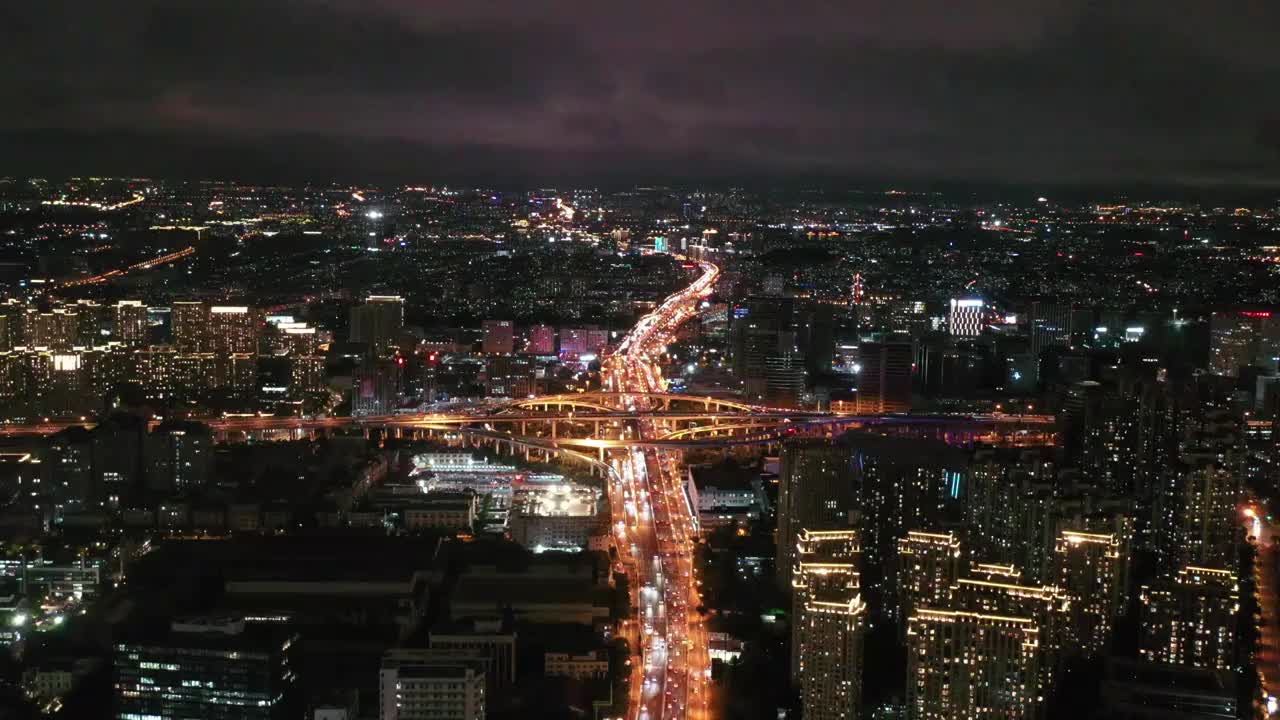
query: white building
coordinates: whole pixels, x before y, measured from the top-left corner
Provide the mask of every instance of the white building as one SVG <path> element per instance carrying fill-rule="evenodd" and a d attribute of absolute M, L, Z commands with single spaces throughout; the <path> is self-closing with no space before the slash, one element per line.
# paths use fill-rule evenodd
<path fill-rule="evenodd" d="M 967 337 L 975 337 L 981 334 L 984 306 L 984 300 L 973 298 L 954 299 L 950 300 L 949 331 L 952 336 Z"/>
<path fill-rule="evenodd" d="M 380 673 L 379 700 L 379 720 L 483 720 L 485 716 L 485 675 L 482 660 L 452 656 L 442 657 L 428 650 L 411 654 L 401 651 L 384 656 Z"/>

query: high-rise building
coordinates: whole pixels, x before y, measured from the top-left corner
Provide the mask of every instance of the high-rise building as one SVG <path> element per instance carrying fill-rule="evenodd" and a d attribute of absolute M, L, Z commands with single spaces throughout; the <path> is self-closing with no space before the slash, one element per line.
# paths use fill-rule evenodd
<path fill-rule="evenodd" d="M 910 343 L 892 343 L 862 343 L 859 348 L 859 362 L 856 412 L 860 414 L 900 413 L 910 411 L 914 351 Z"/>
<path fill-rule="evenodd" d="M 1037 580 L 1048 577 L 1042 570 L 1046 564 L 1041 552 L 1029 557 L 1029 549 L 1046 547 L 1042 515 L 1038 506 L 1040 500 L 1052 498 L 1057 467 L 1047 453 L 1028 449 L 984 448 L 976 451 L 968 470 L 968 487 L 965 496 L 966 545 L 972 556 L 992 562 L 1017 564 L 1029 577 Z"/>
<path fill-rule="evenodd" d="M 297 678 L 288 656 L 296 637 L 269 627 L 247 625 L 244 620 L 217 618 L 175 621 L 168 636 L 158 641 L 122 642 L 114 648 L 114 716 L 118 718 L 169 718 L 262 719 L 293 718 L 299 711 L 293 696 Z"/>
<path fill-rule="evenodd" d="M 514 346 L 514 334 L 512 320 L 485 320 L 482 325 L 483 329 L 482 351 L 486 354 L 509 354 L 513 352 Z"/>
<path fill-rule="evenodd" d="M 1140 431 L 1137 402 L 1108 391 L 1096 381 L 1080 381 L 1067 391 L 1060 417 L 1064 466 L 1078 469 L 1094 483 L 1118 494 L 1133 494 L 1137 488 Z"/>
<path fill-rule="evenodd" d="M 171 305 L 171 320 L 173 343 L 176 350 L 185 353 L 206 352 L 210 350 L 209 322 L 210 318 L 209 308 L 205 303 L 197 301 L 179 301 Z"/>
<path fill-rule="evenodd" d="M 1030 350 L 1036 361 L 1037 372 L 1041 353 L 1046 349 L 1052 347 L 1070 347 L 1072 328 L 1072 309 L 1070 305 L 1035 301 L 1030 305 Z"/>
<path fill-rule="evenodd" d="M 976 720 L 1012 720 L 1035 718 L 1041 696 L 1039 632 L 1034 618 L 944 609 L 918 609 L 909 620 L 907 639 L 908 658 L 907 677 L 907 718 L 914 720 L 954 720 L 961 718 Z"/>
<path fill-rule="evenodd" d="M 862 578 L 863 597 L 874 613 L 894 614 L 896 609 L 891 601 L 896 586 L 891 578 L 898 541 L 914 529 L 940 527 L 952 515 L 959 515 L 963 508 L 967 454 L 938 440 L 915 438 L 888 437 L 868 432 L 848 432 L 836 442 L 846 449 L 853 471 L 856 507 L 860 514 L 858 522 L 866 561 Z"/>
<path fill-rule="evenodd" d="M 379 720 L 483 720 L 485 716 L 485 661 L 478 656 L 472 657 L 449 651 L 422 650 L 415 653 L 392 651 L 383 658 L 379 679 Z"/>
<path fill-rule="evenodd" d="M 1032 586 L 1020 584 L 1017 579 L 1017 570 L 1011 566 L 979 566 L 971 572 L 974 577 L 960 579 L 951 587 L 950 602 L 952 608 L 1006 617 L 1031 618 L 1035 620 L 1039 638 L 1040 702 L 1044 702 L 1052 686 L 1069 618 L 1070 598 L 1062 589 L 1054 586 Z"/>
<path fill-rule="evenodd" d="M 956 299 L 952 298 L 950 302 L 950 309 L 948 324 L 950 335 L 961 337 L 975 337 L 981 334 L 983 321 L 984 301 L 976 298 L 966 298 Z"/>
<path fill-rule="evenodd" d="M 1209 370 L 1215 374 L 1234 377 L 1239 376 L 1241 369 L 1251 365 L 1262 367 L 1270 374 L 1276 374 L 1280 369 L 1280 315 L 1266 311 L 1215 312 L 1210 319 L 1210 347 Z"/>
<path fill-rule="evenodd" d="M 1229 570 L 1189 566 L 1181 569 L 1172 581 L 1142 588 L 1142 656 L 1155 662 L 1221 670 L 1233 668 L 1235 664 L 1235 642 L 1239 604 L 1239 588 L 1237 575 Z"/>
<path fill-rule="evenodd" d="M 528 328 L 527 340 L 523 352 L 529 354 L 541 356 L 549 356 L 556 354 L 555 343 L 555 332 L 552 327 L 545 325 L 534 325 Z"/>
<path fill-rule="evenodd" d="M 1234 567 L 1236 562 L 1238 527 L 1236 513 L 1241 494 L 1241 479 L 1233 467 L 1225 465 L 1217 452 L 1207 448 L 1186 452 L 1182 458 L 1182 470 L 1177 477 L 1179 493 L 1174 497 L 1166 556 L 1167 566 Z"/>
<path fill-rule="evenodd" d="M 859 717 L 862 694 L 863 637 L 866 629 L 866 608 L 859 596 L 858 568 L 859 544 L 856 530 L 814 531 L 801 530 L 797 544 L 797 558 L 793 574 L 793 680 L 800 686 L 804 717 L 825 720 L 849 720 Z"/>
<path fill-rule="evenodd" d="M 349 338 L 353 342 L 367 344 L 376 353 L 381 354 L 397 344 L 404 324 L 404 300 L 399 296 L 374 296 L 368 297 L 364 304 L 353 307 L 350 314 Z"/>
<path fill-rule="evenodd" d="M 947 605 L 952 584 L 959 578 L 961 565 L 961 542 L 954 533 L 933 533 L 912 530 L 898 541 L 897 564 L 897 588 L 899 604 L 898 615 L 904 622 L 911 617 L 916 608 L 941 608 Z"/>
<path fill-rule="evenodd" d="M 33 347 L 46 348 L 53 350 L 68 350 L 79 341 L 78 315 L 75 310 L 63 308 L 55 308 L 49 312 L 33 313 L 27 316 L 28 344 Z"/>
<path fill-rule="evenodd" d="M 354 370 L 352 378 L 352 396 L 351 411 L 353 416 L 389 414 L 396 408 L 402 387 L 402 368 L 398 361 L 388 358 L 367 358 Z"/>
<path fill-rule="evenodd" d="M 324 391 L 326 384 L 325 357 L 320 355 L 295 355 L 289 357 L 290 369 L 290 394 L 296 397 L 307 394 L 312 394 Z"/>
<path fill-rule="evenodd" d="M 236 353 L 257 354 L 257 324 L 251 308 L 244 306 L 212 306 L 209 311 L 209 351 L 223 355 Z"/>
<path fill-rule="evenodd" d="M 805 387 L 805 365 L 804 358 L 793 352 L 785 352 L 767 356 L 764 361 L 764 399 L 771 406 L 793 408 L 798 407 Z"/>
<path fill-rule="evenodd" d="M 559 337 L 560 341 L 559 354 L 568 359 L 577 359 L 583 356 L 598 355 L 604 350 L 608 340 L 607 332 L 601 329 L 592 327 L 585 327 L 581 328 L 561 328 Z"/>
<path fill-rule="evenodd" d="M 798 441 L 787 444 L 782 454 L 778 505 L 777 570 L 780 585 L 789 585 L 795 562 L 796 545 L 801 531 L 844 530 L 851 526 L 850 511 L 855 509 L 854 474 L 848 449 L 836 443 Z"/>
<path fill-rule="evenodd" d="M 114 339 L 129 347 L 140 347 L 148 343 L 147 309 L 140 300 L 122 300 L 117 302 L 114 308 Z"/>
<path fill-rule="evenodd" d="M 148 485 L 151 489 L 172 493 L 180 493 L 201 489 L 206 483 L 212 468 L 213 452 L 213 439 L 207 426 L 196 422 L 166 422 L 152 430 L 148 439 L 149 472 Z"/>
<path fill-rule="evenodd" d="M 1103 654 L 1109 645 L 1114 618 L 1122 608 L 1124 598 L 1121 592 L 1122 572 L 1128 558 L 1121 554 L 1122 542 L 1115 534 L 1092 533 L 1064 530 L 1058 534 L 1054 555 L 1056 582 L 1070 597 L 1069 622 L 1065 632 L 1066 646 L 1086 657 Z"/>

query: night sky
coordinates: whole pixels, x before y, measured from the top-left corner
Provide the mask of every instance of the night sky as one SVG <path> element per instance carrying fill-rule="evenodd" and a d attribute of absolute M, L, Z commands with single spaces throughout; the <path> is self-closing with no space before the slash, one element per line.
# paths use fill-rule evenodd
<path fill-rule="evenodd" d="M 1280 2 L 1179 0 L 1098 2 L 849 0 L 820 3 L 700 0 L 624 2 L 367 1 L 131 2 L 31 0 L 0 5 L 0 174 L 120 173 L 277 179 L 623 178 L 675 180 L 827 177 L 1056 183 L 1136 183 L 1259 187 L 1280 186 Z"/>

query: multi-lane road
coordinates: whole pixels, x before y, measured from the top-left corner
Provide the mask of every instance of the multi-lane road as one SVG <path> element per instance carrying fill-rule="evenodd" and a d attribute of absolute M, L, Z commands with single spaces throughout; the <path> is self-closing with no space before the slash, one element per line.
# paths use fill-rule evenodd
<path fill-rule="evenodd" d="M 634 719 L 653 720 L 684 718 L 703 720 L 709 716 L 708 689 L 710 666 L 706 629 L 696 609 L 701 603 L 695 558 L 697 532 L 694 515 L 683 489 L 679 454 L 655 448 L 633 449 L 616 463 L 611 494 L 622 499 L 622 517 L 615 519 L 614 531 L 628 563 L 635 599 L 638 649 L 633 665 L 630 705 Z M 652 394 L 666 391 L 657 359 L 679 326 L 695 314 L 699 302 L 709 294 L 720 270 L 704 262 L 701 275 L 692 285 L 666 299 L 654 312 L 642 318 L 603 365 L 603 382 L 607 390 L 623 393 L 620 399 L 625 410 L 641 413 L 652 410 Z M 652 418 L 641 416 L 635 422 L 635 433 L 641 438 L 656 438 L 660 430 Z"/>

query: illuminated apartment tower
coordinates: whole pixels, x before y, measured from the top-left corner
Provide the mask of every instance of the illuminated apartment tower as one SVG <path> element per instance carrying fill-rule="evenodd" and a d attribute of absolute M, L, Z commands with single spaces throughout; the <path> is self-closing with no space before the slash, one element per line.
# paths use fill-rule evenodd
<path fill-rule="evenodd" d="M 951 586 L 960 575 L 961 561 L 961 541 L 952 533 L 931 533 L 911 530 L 906 537 L 899 539 L 897 551 L 897 574 L 899 605 L 898 617 L 904 620 L 911 617 L 915 608 L 941 608 L 946 606 Z"/>
<path fill-rule="evenodd" d="M 247 306 L 212 306 L 209 312 L 209 350 L 218 354 L 257 354 L 257 328 L 253 312 Z"/>
<path fill-rule="evenodd" d="M 778 506 L 777 569 L 779 584 L 784 587 L 789 584 L 795 559 L 794 554 L 798 535 L 801 530 L 841 530 L 851 527 L 849 511 L 856 507 L 854 495 L 854 474 L 848 449 L 842 445 L 818 441 L 796 441 L 787 444 L 782 454 Z"/>
<path fill-rule="evenodd" d="M 32 313 L 27 316 L 28 344 L 34 347 L 56 350 L 68 350 L 78 341 L 78 317 L 75 311 L 62 308 L 56 308 L 49 312 Z"/>
<path fill-rule="evenodd" d="M 1104 652 L 1110 641 L 1113 619 L 1122 607 L 1123 601 L 1121 586 L 1123 566 L 1128 560 L 1121 551 L 1123 545 L 1122 540 L 1112 533 L 1090 533 L 1065 530 L 1058 533 L 1054 550 L 1054 565 L 1057 583 L 1070 597 L 1070 618 L 1065 634 L 1065 644 L 1087 658 Z"/>
<path fill-rule="evenodd" d="M 910 617 L 907 638 L 907 718 L 914 720 L 1015 720 L 1037 718 L 1040 697 L 1039 634 L 1034 618 L 957 610 L 919 609 Z"/>
<path fill-rule="evenodd" d="M 1155 662 L 1221 670 L 1227 670 L 1234 665 L 1239 591 L 1236 573 L 1226 570 L 1188 566 L 1179 571 L 1174 581 L 1142 589 L 1142 656 Z"/>
<path fill-rule="evenodd" d="M 368 344 L 376 353 L 382 353 L 397 343 L 404 324 L 404 300 L 399 296 L 374 296 L 368 297 L 364 304 L 353 307 L 350 313 L 350 326 L 349 337 L 352 342 Z"/>
<path fill-rule="evenodd" d="M 121 300 L 114 307 L 114 338 L 125 346 L 136 347 L 146 345 L 148 332 L 147 319 L 147 307 L 139 300 Z"/>
<path fill-rule="evenodd" d="M 171 317 L 173 345 L 180 352 L 186 353 L 205 352 L 209 350 L 209 340 L 208 331 L 210 315 L 209 309 L 203 302 L 189 301 L 182 301 L 171 304 Z"/>
<path fill-rule="evenodd" d="M 1054 586 L 1029 586 L 1018 583 L 1016 568 L 1011 566 L 978 565 L 972 572 L 976 577 L 959 579 L 951 588 L 951 607 L 990 615 L 1031 618 L 1035 621 L 1039 639 L 1039 656 L 1038 663 L 1040 674 L 1038 696 L 1041 703 L 1048 697 L 1061 652 L 1062 637 L 1069 619 L 1070 599 L 1062 589 Z"/>
<path fill-rule="evenodd" d="M 815 531 L 801 530 L 796 546 L 797 556 L 793 577 L 793 680 L 800 686 L 804 717 L 808 720 L 852 720 L 858 718 L 861 703 L 863 638 L 866 626 L 866 608 L 859 595 L 858 563 L 860 548 L 857 530 Z"/>
<path fill-rule="evenodd" d="M 1236 562 L 1238 528 L 1236 514 L 1242 485 L 1229 459 L 1224 464 L 1222 455 L 1213 448 L 1202 448 L 1183 454 L 1183 470 L 1176 478 L 1177 486 L 1172 488 L 1174 495 L 1169 504 L 1171 512 L 1164 529 L 1169 535 L 1164 546 L 1167 568 L 1191 565 L 1203 567 L 1233 567 Z"/>
<path fill-rule="evenodd" d="M 949 326 L 950 335 L 960 337 L 975 337 L 981 334 L 984 303 L 981 299 L 952 299 L 950 303 Z"/>

